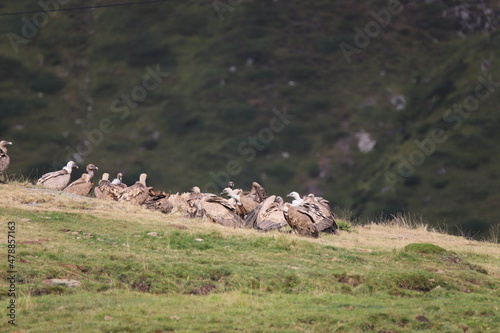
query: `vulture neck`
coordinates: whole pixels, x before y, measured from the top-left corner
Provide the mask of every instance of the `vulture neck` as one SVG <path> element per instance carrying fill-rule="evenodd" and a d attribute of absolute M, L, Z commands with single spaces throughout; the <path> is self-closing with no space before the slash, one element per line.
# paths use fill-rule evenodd
<path fill-rule="evenodd" d="M 65 170 L 70 174 L 72 173 L 72 169 L 73 169 L 71 164 L 69 162 L 64 168 L 63 166 L 63 170 Z"/>
<path fill-rule="evenodd" d="M 92 169 L 88 169 L 86 170 L 88 174 L 88 181 L 90 181 L 90 180 L 94 175 L 94 171 Z"/>

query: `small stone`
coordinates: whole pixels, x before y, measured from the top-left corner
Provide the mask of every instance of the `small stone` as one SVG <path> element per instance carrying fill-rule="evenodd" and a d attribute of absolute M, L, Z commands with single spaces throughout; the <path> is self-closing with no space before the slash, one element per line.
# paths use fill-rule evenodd
<path fill-rule="evenodd" d="M 21 221 L 26 222 L 30 222 L 31 220 L 32 219 L 24 218 L 22 219 L 21 220 Z"/>
<path fill-rule="evenodd" d="M 42 284 L 47 285 L 61 285 L 71 288 L 81 287 L 82 283 L 76 280 L 62 279 L 50 279 L 42 281 Z"/>
<path fill-rule="evenodd" d="M 195 241 L 201 242 L 204 241 L 203 239 L 199 238 L 195 238 Z"/>
<path fill-rule="evenodd" d="M 77 235 L 80 233 L 76 231 L 75 231 L 70 233 L 73 235 Z"/>
<path fill-rule="evenodd" d="M 158 233 L 156 232 L 151 232 L 146 235 L 148 235 L 154 237 L 158 237 Z"/>
<path fill-rule="evenodd" d="M 81 239 L 81 237 L 76 237 L 76 239 Z"/>

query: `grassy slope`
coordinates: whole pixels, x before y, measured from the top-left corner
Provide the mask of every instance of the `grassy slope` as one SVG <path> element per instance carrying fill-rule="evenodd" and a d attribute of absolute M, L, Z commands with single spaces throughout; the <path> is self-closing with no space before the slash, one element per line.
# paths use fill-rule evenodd
<path fill-rule="evenodd" d="M 284 194 L 292 191 L 322 193 L 332 202 L 368 218 L 383 212 L 390 214 L 401 211 L 418 212 L 453 231 L 459 226 L 466 230 L 486 230 L 490 224 L 498 223 L 497 210 L 499 178 L 496 167 L 500 153 L 498 146 L 498 93 L 494 94 L 455 131 L 440 120 L 446 110 L 469 95 L 475 86 L 482 61 L 489 60 L 493 78 L 500 77 L 497 65 L 500 33 L 475 33 L 463 38 L 456 38 L 456 23 L 441 18 L 442 3 L 415 3 L 393 18 L 391 24 L 348 64 L 339 49 L 341 41 L 353 42 L 353 27 L 362 27 L 371 20 L 370 11 L 384 9 L 388 1 L 368 0 L 351 3 L 321 0 L 311 5 L 299 1 L 277 2 L 243 1 L 220 20 L 210 2 L 188 1 L 87 11 L 57 13 L 39 33 L 15 55 L 6 37 L 0 40 L 0 74 L 10 79 L 0 82 L 1 136 L 13 141 L 11 173 L 41 175 L 54 162 L 65 162 L 67 144 L 75 149 L 85 138 L 82 131 L 96 129 L 103 118 L 112 119 L 114 128 L 98 145 L 93 145 L 83 164 L 90 162 L 111 173 L 124 171 L 127 183 L 135 181 L 139 172 L 147 171 L 154 186 L 177 192 L 197 185 L 204 187 L 214 181 L 209 174 L 223 172 L 231 159 L 240 162 L 244 169 L 232 178 L 244 188 L 256 179 L 272 192 Z M 400 157 L 406 158 L 415 149 L 414 140 L 427 138 L 435 127 L 447 129 L 448 139 L 415 172 L 404 184 L 398 183 L 394 192 L 384 191 L 386 171 L 396 172 Z M 172 74 L 122 121 L 110 108 L 115 100 L 142 81 L 146 67 L 158 65 Z M 285 107 L 297 117 L 250 161 L 236 149 L 240 144 L 269 126 L 273 108 Z M 366 130 L 378 141 L 373 153 L 362 154 L 357 150 L 355 132 Z M 23 23 L 18 15 L 0 18 L 0 32 L 20 32 Z M 29 0 L 0 4 L 3 12 L 33 8 Z M 402 93 L 409 103 L 404 111 L 396 112 L 390 102 L 391 97 Z M 436 173 L 442 166 L 447 170 L 446 176 Z M 282 152 L 289 152 L 290 158 L 283 158 Z"/>
<path fill-rule="evenodd" d="M 135 207 L 66 195 L 29 186 L 10 184 L 0 186 L 0 218 L 5 232 L 1 233 L 2 251 L 6 251 L 6 221 L 16 221 L 16 256 L 18 303 L 18 329 L 24 332 L 70 331 L 91 332 L 194 332 L 198 331 L 223 332 L 237 329 L 242 331 L 319 332 L 336 330 L 342 332 L 385 331 L 442 331 L 459 332 L 466 326 L 470 332 L 496 331 L 500 326 L 499 308 L 500 246 L 490 243 L 473 241 L 425 230 L 424 224 L 414 230 L 401 222 L 391 225 L 371 224 L 337 236 L 324 235 L 319 239 L 300 238 L 287 233 L 262 234 L 251 230 L 231 229 L 174 215 L 167 216 Z M 448 251 L 440 254 L 424 254 L 403 250 L 405 245 L 422 242 L 437 244 Z M 78 289 L 45 286 L 40 282 L 50 278 L 66 278 L 80 280 L 84 286 Z M 6 260 L 2 260 L 0 273 L 2 288 L 6 287 Z M 425 316 L 429 321 L 421 321 L 416 316 Z M 154 230 L 158 237 L 146 235 Z M 198 295 L 214 287 L 207 295 Z M 2 293 L 2 305 L 6 298 Z"/>

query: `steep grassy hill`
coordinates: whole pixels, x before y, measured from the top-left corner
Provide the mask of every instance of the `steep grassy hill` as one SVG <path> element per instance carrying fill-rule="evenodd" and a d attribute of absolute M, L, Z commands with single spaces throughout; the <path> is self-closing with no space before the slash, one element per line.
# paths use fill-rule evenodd
<path fill-rule="evenodd" d="M 165 215 L 122 203 L 101 201 L 19 184 L 0 185 L 0 219 L 2 227 L 0 242 L 4 260 L 0 262 L 0 287 L 15 294 L 15 327 L 9 324 L 6 307 L 13 298 L 6 293 L 0 295 L 4 313 L 0 326 L 2 331 L 43 332 L 224 332 L 236 330 L 246 332 L 414 332 L 496 332 L 500 326 L 499 305 L 500 299 L 500 245 L 492 243 L 473 241 L 432 231 L 426 225 L 403 219 L 388 222 L 355 227 L 349 232 L 312 239 L 295 236 L 287 232 L 260 233 L 254 230 L 233 229 L 195 219 L 187 219 L 178 215 Z M 63 279 L 72 280 L 72 289 L 61 284 Z M 7 261 L 9 248 L 15 258 Z"/>
<path fill-rule="evenodd" d="M 397 8 L 388 8 L 388 1 L 368 0 L 355 2 L 319 0 L 312 4 L 301 1 L 252 1 L 230 2 L 183 1 L 53 13 L 37 16 L 33 14 L 0 16 L 0 88 L 0 136 L 13 141 L 11 173 L 37 176 L 74 158 L 82 167 L 90 161 L 111 174 L 122 170 L 128 183 L 135 181 L 139 172 L 148 172 L 151 184 L 176 193 L 196 185 L 215 193 L 230 179 L 243 188 L 256 179 L 272 193 L 285 194 L 293 190 L 316 193 L 364 218 L 404 211 L 421 214 L 455 232 L 484 231 L 497 222 L 500 180 L 497 168 L 499 161 L 498 106 L 500 33 L 496 32 L 499 9 L 493 0 L 408 2 Z M 0 12 L 40 9 L 31 1 L 0 3 Z M 478 91 L 485 97 L 475 106 L 476 86 L 489 76 L 494 83 Z M 392 13 L 378 32 L 373 13 Z M 72 1 L 64 7 L 88 5 L 86 1 Z M 471 112 L 452 108 L 466 102 Z M 359 30 L 373 29 L 366 38 L 359 37 Z M 436 140 L 432 139 L 436 128 L 444 131 Z M 275 120 L 286 111 L 290 116 L 282 121 Z"/>

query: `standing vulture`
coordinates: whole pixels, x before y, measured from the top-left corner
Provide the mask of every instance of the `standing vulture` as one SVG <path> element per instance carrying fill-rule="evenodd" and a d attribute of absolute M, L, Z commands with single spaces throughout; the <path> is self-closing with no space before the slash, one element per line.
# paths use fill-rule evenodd
<path fill-rule="evenodd" d="M 81 178 L 76 180 L 63 190 L 63 192 L 84 196 L 88 196 L 92 189 L 94 184 L 91 180 L 94 175 L 94 171 L 99 169 L 93 164 L 88 164 L 86 168 L 87 173 L 82 174 Z"/>
<path fill-rule="evenodd" d="M 228 187 L 224 189 L 221 193 L 221 196 L 225 194 L 229 196 L 236 201 L 236 209 L 240 216 L 244 218 L 247 215 L 252 211 L 258 206 L 258 202 L 252 199 L 251 197 L 242 195 L 243 194 L 236 194 L 235 191 Z"/>
<path fill-rule="evenodd" d="M 286 196 L 294 198 L 291 204 L 291 206 L 295 208 L 299 211 L 303 213 L 308 214 L 314 221 L 316 227 L 319 232 L 323 232 L 333 234 L 338 234 L 338 227 L 335 221 L 333 214 L 330 209 L 328 201 L 320 197 L 315 197 L 312 193 L 302 198 L 300 196 L 297 192 L 292 192 Z"/>
<path fill-rule="evenodd" d="M 7 145 L 12 145 L 12 142 L 11 142 L 4 140 L 0 141 L 0 177 L 4 173 L 9 166 L 10 162 L 10 158 L 7 154 L 8 150 L 7 149 Z"/>
<path fill-rule="evenodd" d="M 103 173 L 102 178 L 99 182 L 97 187 L 94 188 L 94 193 L 96 197 L 96 198 L 104 200 L 117 200 L 122 188 L 117 185 L 113 185 L 109 180 L 109 174 L 107 173 Z"/>
<path fill-rule="evenodd" d="M 142 173 L 138 182 L 133 185 L 122 190 L 118 198 L 118 201 L 122 201 L 129 202 L 133 204 L 141 205 L 148 199 L 149 195 L 149 189 L 146 185 L 147 175 L 148 174 Z"/>
<path fill-rule="evenodd" d="M 37 185 L 41 185 L 48 188 L 60 191 L 64 189 L 67 186 L 71 179 L 71 174 L 74 167 L 78 168 L 75 162 L 69 161 L 66 166 L 62 168 L 62 170 L 47 173 L 43 175 L 37 180 Z"/>
<path fill-rule="evenodd" d="M 289 203 L 283 203 L 283 199 L 281 197 L 277 197 L 275 201 L 278 202 L 280 210 L 282 211 L 285 218 L 287 222 L 295 233 L 302 236 L 306 236 L 315 238 L 319 238 L 319 232 L 314 224 L 313 218 L 308 214 L 298 210 Z"/>
<path fill-rule="evenodd" d="M 245 220 L 245 224 L 252 226 L 254 228 L 265 232 L 273 230 L 278 230 L 287 225 L 287 222 L 284 217 L 282 212 L 279 208 L 279 203 L 275 201 L 276 197 L 275 195 L 271 195 L 255 208 L 252 212 L 248 214 Z"/>

